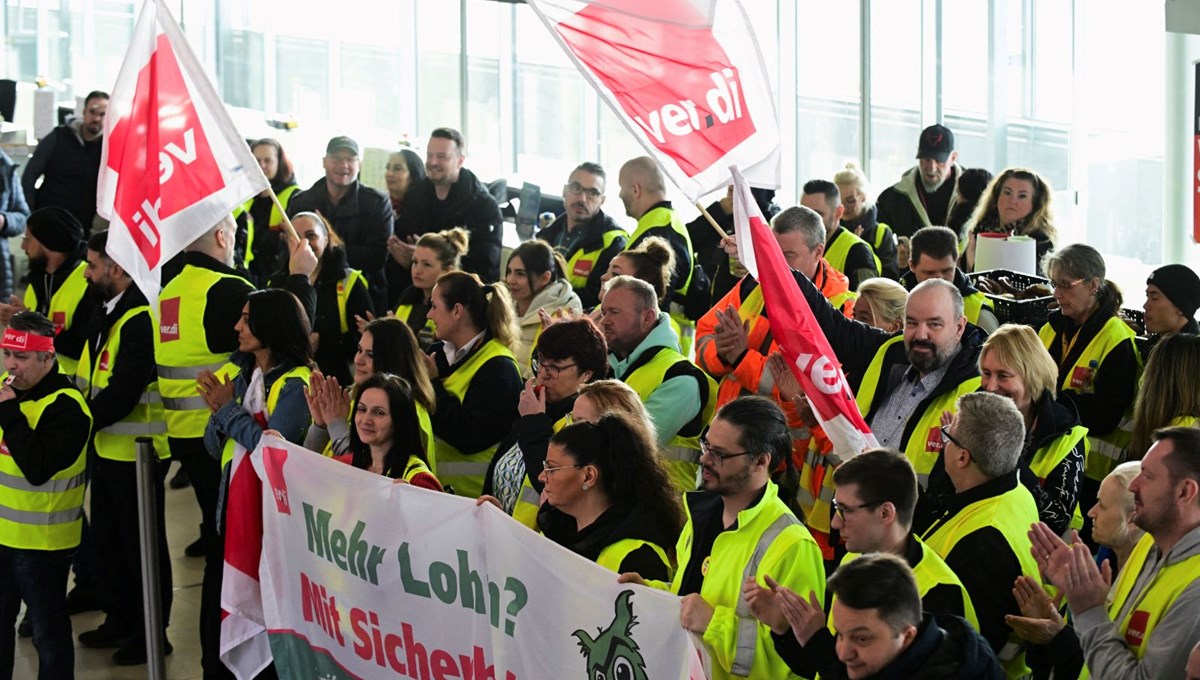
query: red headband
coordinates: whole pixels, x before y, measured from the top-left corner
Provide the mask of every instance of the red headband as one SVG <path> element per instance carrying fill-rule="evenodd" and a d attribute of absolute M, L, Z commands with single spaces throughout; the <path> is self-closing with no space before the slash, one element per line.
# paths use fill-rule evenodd
<path fill-rule="evenodd" d="M 54 352 L 54 338 L 50 337 L 32 334 L 28 332 L 6 328 L 0 341 L 0 348 L 23 352 L 27 351 L 40 352 Z"/>

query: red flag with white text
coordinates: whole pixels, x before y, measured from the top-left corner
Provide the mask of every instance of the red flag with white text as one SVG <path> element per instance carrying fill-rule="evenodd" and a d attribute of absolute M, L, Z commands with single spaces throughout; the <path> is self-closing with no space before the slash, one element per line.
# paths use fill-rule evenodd
<path fill-rule="evenodd" d="M 779 188 L 778 124 L 771 88 L 755 32 L 738 0 L 527 0 L 581 72 L 677 186 L 693 201 L 729 182 L 724 168 L 732 164 L 742 166 L 751 184 L 765 188 Z"/>
<path fill-rule="evenodd" d="M 110 224 L 108 254 L 127 271 L 150 301 L 158 297 L 161 265 L 229 214 L 232 208 L 268 187 L 268 183 L 175 20 L 161 0 L 146 0 L 134 29 L 130 44 L 109 100 L 98 188 L 97 210 Z"/>
<path fill-rule="evenodd" d="M 736 168 L 731 168 L 734 180 L 734 223 L 740 261 L 757 280 L 762 288 L 765 307 L 770 315 L 772 333 L 831 442 L 837 459 L 844 460 L 878 444 L 861 414 L 838 360 L 798 286 L 780 248 L 758 206 L 745 179 Z"/>

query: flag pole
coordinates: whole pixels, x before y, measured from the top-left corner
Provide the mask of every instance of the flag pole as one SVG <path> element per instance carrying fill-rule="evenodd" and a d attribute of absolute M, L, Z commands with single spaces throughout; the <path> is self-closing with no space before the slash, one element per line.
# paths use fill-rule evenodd
<path fill-rule="evenodd" d="M 712 227 L 719 235 L 721 239 L 728 238 L 729 235 L 722 229 L 711 215 L 699 201 L 695 201 L 695 205 L 707 220 Z"/>
<path fill-rule="evenodd" d="M 291 238 L 297 241 L 301 240 L 297 233 L 288 216 L 278 197 L 268 182 L 268 191 L 274 205 L 281 215 L 287 231 Z"/>

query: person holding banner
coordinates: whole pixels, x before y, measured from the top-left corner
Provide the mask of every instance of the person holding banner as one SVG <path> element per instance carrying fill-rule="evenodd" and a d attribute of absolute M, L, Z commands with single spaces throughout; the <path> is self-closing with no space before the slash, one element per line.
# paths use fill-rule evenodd
<path fill-rule="evenodd" d="M 442 483 L 458 495 L 476 498 L 481 494 L 488 466 L 500 441 L 508 432 L 517 416 L 517 404 L 522 385 L 512 348 L 515 344 L 517 331 L 513 318 L 513 306 L 505 284 L 484 284 L 477 275 L 464 272 L 449 272 L 440 277 L 431 297 L 429 317 L 435 324 L 439 342 L 433 345 L 428 361 L 434 380 L 436 407 L 432 420 L 436 443 L 436 470 Z"/>
<path fill-rule="evenodd" d="M 675 267 L 670 286 L 670 296 L 665 300 L 673 317 L 682 329 L 680 344 L 685 355 L 689 355 L 695 332 L 694 323 L 683 314 L 683 303 L 689 292 L 693 276 L 693 249 L 689 233 L 666 197 L 666 181 L 662 172 L 654 160 L 646 155 L 626 161 L 619 173 L 620 196 L 628 216 L 638 221 L 626 249 L 636 249 L 649 235 L 667 239 L 675 253 Z"/>
<path fill-rule="evenodd" d="M 607 348 L 603 335 L 589 318 L 555 321 L 539 337 L 533 354 L 534 376 L 526 382 L 518 403 L 519 418 L 515 422 L 509 435 L 497 448 L 497 454 L 490 463 L 483 490 L 483 494 L 498 497 L 500 508 L 530 528 L 536 528 L 536 520 L 543 484 L 539 478 L 551 436 L 572 421 L 570 417 L 580 389 L 608 375 Z"/>
<path fill-rule="evenodd" d="M 351 430 L 348 453 L 338 456 L 338 460 L 364 470 L 433 491 L 442 491 L 443 487 L 431 470 L 423 435 L 420 412 L 421 408 L 411 385 L 404 379 L 388 373 L 376 373 L 359 385 L 354 407 L 354 426 Z"/>
<path fill-rule="evenodd" d="M 659 446 L 664 448 L 670 471 L 678 487 L 685 491 L 695 489 L 701 435 L 715 409 L 716 385 L 714 380 L 677 350 L 678 337 L 670 326 L 671 317 L 658 309 L 658 298 L 650 284 L 630 276 L 618 276 L 607 282 L 601 307 L 602 317 L 600 322 L 609 350 L 609 365 L 613 375 L 635 389 L 641 397 L 655 425 Z"/>
<path fill-rule="evenodd" d="M 152 436 L 159 459 L 152 484 L 155 493 L 147 509 L 157 515 L 158 573 L 151 576 L 159 588 L 164 627 L 169 623 L 172 601 L 172 568 L 168 553 L 164 506 L 164 480 L 170 464 L 166 430 L 153 353 L 153 320 L 145 297 L 128 274 L 107 255 L 108 231 L 95 233 L 88 241 L 86 278 L 94 297 L 103 303 L 102 312 L 93 315 L 86 332 L 89 343 L 84 346 L 75 381 L 86 396 L 93 417 L 91 519 L 99 564 L 105 621 L 96 629 L 79 634 L 81 645 L 96 648 L 117 647 L 112 660 L 118 665 L 145 664 L 147 655 L 144 625 L 141 559 L 138 537 L 139 518 L 136 462 L 138 436 Z M 164 651 L 169 655 L 172 645 L 165 640 Z"/>
<path fill-rule="evenodd" d="M 74 650 L 66 598 L 68 572 L 73 553 L 80 543 L 85 487 L 85 457 L 93 420 L 84 397 L 57 364 L 54 346 L 55 327 L 43 314 L 24 310 L 12 316 L 0 342 L 3 351 L 5 372 L 0 388 L 0 437 L 7 455 L 0 456 L 0 503 L 12 513 L 0 523 L 0 631 L 0 675 L 11 677 L 15 650 L 15 626 L 22 599 L 26 602 L 33 622 L 35 646 L 38 654 L 39 678 L 74 678 Z"/>
<path fill-rule="evenodd" d="M 684 517 L 680 501 L 647 430 L 622 415 L 604 415 L 595 423 L 584 421 L 563 427 L 550 441 L 543 469 L 538 476 L 544 487 L 545 500 L 537 514 L 537 526 L 547 538 L 615 572 L 640 574 L 643 578 L 665 582 L 670 578 L 672 561 L 668 553 L 683 527 Z"/>
<path fill-rule="evenodd" d="M 742 587 L 749 579 L 764 585 L 766 576 L 806 597 L 824 598 L 825 576 L 820 549 L 808 532 L 787 507 L 779 486 L 771 480 L 771 472 L 784 463 L 790 470 L 791 436 L 784 414 L 775 402 L 760 396 L 743 396 L 724 406 L 701 437 L 702 490 L 685 494 L 685 504 L 688 520 L 676 546 L 678 567 L 671 582 L 647 582 L 637 573 L 622 574 L 619 581 L 645 584 L 675 592 L 682 597 L 681 626 L 701 636 L 712 661 L 710 678 L 718 680 L 736 677 L 769 678 L 795 678 L 772 644 L 770 628 L 752 617 Z"/>

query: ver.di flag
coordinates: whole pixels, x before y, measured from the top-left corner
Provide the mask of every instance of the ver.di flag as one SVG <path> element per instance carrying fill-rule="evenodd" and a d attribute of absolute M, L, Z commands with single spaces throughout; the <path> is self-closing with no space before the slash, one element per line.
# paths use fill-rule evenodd
<path fill-rule="evenodd" d="M 740 261 L 762 286 L 765 307 L 770 313 L 772 333 L 798 380 L 815 414 L 833 445 L 836 458 L 844 460 L 878 444 L 861 414 L 834 352 L 816 321 L 792 274 L 782 252 L 741 173 L 732 167 L 735 236 Z"/>
<path fill-rule="evenodd" d="M 540 680 L 564 678 L 703 680 L 703 668 L 689 633 L 679 626 L 680 598 L 664 591 L 617 583 L 617 575 L 535 533 L 491 505 L 401 484 L 324 457 L 273 436 L 265 436 L 247 461 L 263 486 L 255 507 L 243 503 L 236 512 L 259 515 L 261 597 L 242 601 L 240 614 L 264 622 L 278 677 L 338 680 L 353 678 L 455 678 L 479 680 Z"/>
<path fill-rule="evenodd" d="M 759 188 L 779 188 L 778 126 L 772 93 L 756 35 L 739 0 L 528 0 L 531 6 L 584 76 L 676 185 L 692 201 L 728 183 L 725 168 L 732 164 L 744 168 L 748 181 Z"/>
<path fill-rule="evenodd" d="M 129 273 L 149 300 L 157 299 L 162 264 L 227 216 L 232 208 L 268 187 L 268 183 L 179 27 L 162 0 L 145 1 L 109 101 L 98 186 L 97 212 L 110 221 L 109 255 Z"/>

